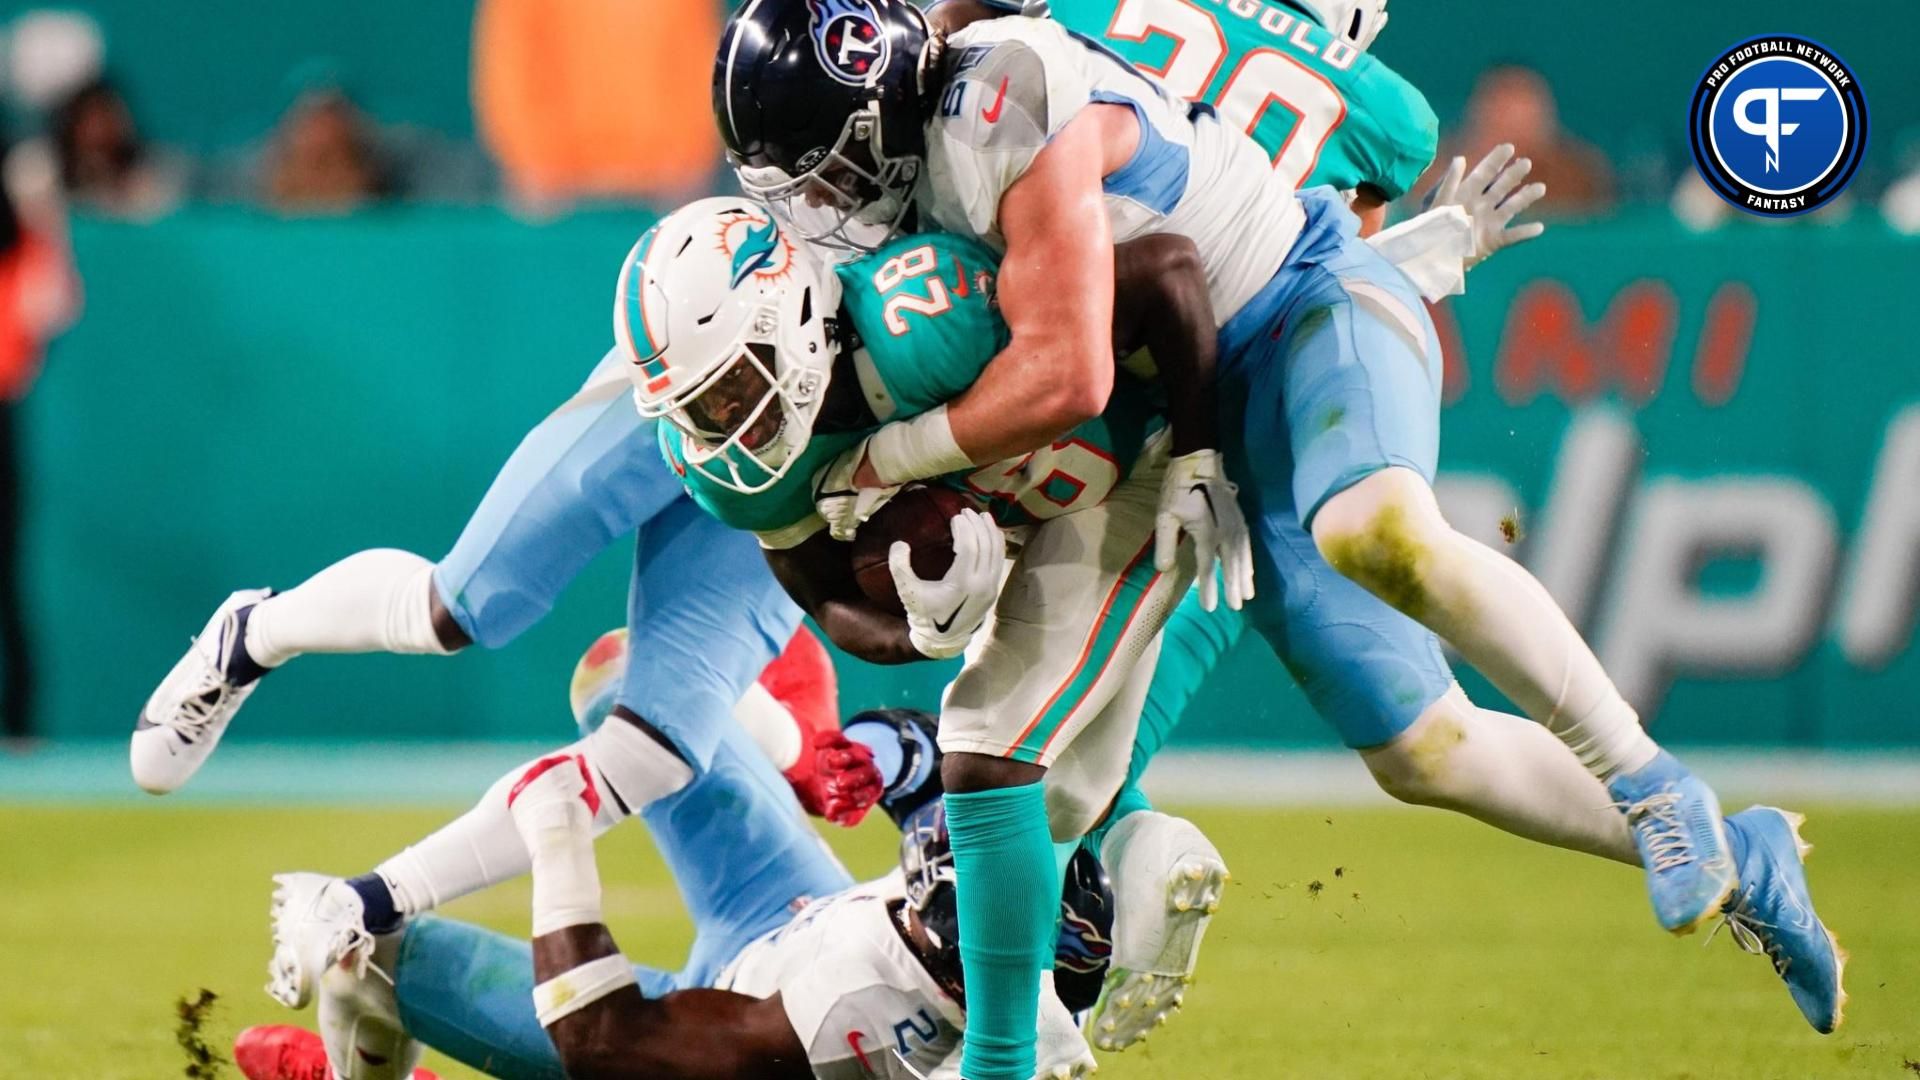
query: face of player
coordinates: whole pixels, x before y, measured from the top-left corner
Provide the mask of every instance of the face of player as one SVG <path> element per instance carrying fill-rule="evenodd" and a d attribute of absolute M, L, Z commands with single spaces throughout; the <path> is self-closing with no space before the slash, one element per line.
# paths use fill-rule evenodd
<path fill-rule="evenodd" d="M 705 391 L 686 406 L 686 414 L 699 431 L 717 444 L 739 433 L 739 444 L 749 451 L 758 451 L 769 445 L 778 436 L 785 419 L 784 411 L 779 408 L 768 373 L 774 362 L 773 348 L 759 343 L 749 343 L 731 365 Z"/>

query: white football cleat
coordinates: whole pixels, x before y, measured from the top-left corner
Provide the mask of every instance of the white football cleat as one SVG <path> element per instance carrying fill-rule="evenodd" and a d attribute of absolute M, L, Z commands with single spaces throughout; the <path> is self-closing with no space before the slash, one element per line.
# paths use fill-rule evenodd
<path fill-rule="evenodd" d="M 211 754 L 237 710 L 257 685 L 257 680 L 239 687 L 230 682 L 226 672 L 240 632 L 239 612 L 271 596 L 271 589 L 254 589 L 234 592 L 214 613 L 203 630 L 149 698 L 140 715 L 131 741 L 130 758 L 133 776 L 140 787 L 153 794 L 168 794 L 186 783 Z"/>
<path fill-rule="evenodd" d="M 276 875 L 272 906 L 273 935 L 275 951 L 269 966 L 268 994 L 285 1006 L 296 1009 L 306 1006 L 322 976 L 338 964 L 357 978 L 365 977 L 375 941 L 364 925 L 364 904 L 359 895 L 341 879 L 321 874 L 304 872 Z"/>
<path fill-rule="evenodd" d="M 400 942 L 398 933 L 379 938 L 368 951 L 370 962 L 365 973 L 357 975 L 338 964 L 328 967 L 318 982 L 317 1022 L 331 1067 L 343 1080 L 409 1080 L 426 1048 L 407 1034 L 401 1022 L 391 974 Z"/>
<path fill-rule="evenodd" d="M 1163 1024 L 1182 1006 L 1186 986 L 1191 982 L 1203 936 L 1219 905 L 1229 873 L 1217 850 L 1198 828 L 1185 820 L 1150 811 L 1134 813 L 1115 826 L 1103 845 L 1103 859 L 1115 884 L 1116 908 L 1112 962 L 1101 996 L 1089 1016 L 1086 1029 L 1093 1046 L 1104 1051 L 1119 1051 L 1145 1039 L 1153 1029 Z"/>

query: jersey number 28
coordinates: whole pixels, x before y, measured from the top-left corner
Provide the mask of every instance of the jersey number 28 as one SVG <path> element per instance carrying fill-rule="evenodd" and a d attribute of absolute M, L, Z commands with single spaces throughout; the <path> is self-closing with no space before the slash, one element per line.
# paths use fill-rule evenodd
<path fill-rule="evenodd" d="M 1140 43 L 1157 34 L 1175 42 L 1164 66 L 1137 65 L 1159 77 L 1173 94 L 1214 105 L 1224 122 L 1243 129 L 1271 154 L 1275 173 L 1291 188 L 1299 188 L 1313 172 L 1325 144 L 1346 117 L 1345 99 L 1327 79 L 1281 49 L 1262 47 L 1248 49 L 1214 95 L 1206 96 L 1229 53 L 1225 32 L 1214 14 L 1187 0 L 1120 0 L 1106 37 Z M 1279 37 L 1290 33 L 1295 46 L 1311 51 L 1306 22 L 1268 5 L 1260 7 L 1260 26 Z M 1336 67 L 1351 63 L 1357 52 L 1343 42 L 1329 44 L 1325 60 Z"/>

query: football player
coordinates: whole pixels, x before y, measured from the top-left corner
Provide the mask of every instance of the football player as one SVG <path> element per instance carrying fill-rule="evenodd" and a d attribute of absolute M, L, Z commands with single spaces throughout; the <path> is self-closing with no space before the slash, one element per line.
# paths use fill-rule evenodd
<path fill-rule="evenodd" d="M 1168 381 L 1170 431 L 1149 386 L 1129 380 L 1101 415 L 1036 453 L 944 480 L 984 506 L 954 518 L 954 565 L 936 580 L 919 577 L 904 543 L 891 552 L 888 567 L 905 609 L 904 617 L 867 597 L 855 578 L 849 544 L 832 536 L 814 509 L 813 477 L 833 456 L 890 417 L 920 414 L 964 390 L 1005 339 L 996 309 L 998 261 L 979 243 L 922 233 L 830 269 L 786 238 L 764 206 L 741 199 L 709 199 L 672 213 L 638 242 L 620 278 L 616 333 L 632 351 L 636 397 L 643 412 L 664 417 L 662 448 L 699 503 L 725 523 L 757 534 L 776 575 L 836 644 L 865 660 L 886 663 L 955 656 L 985 627 L 941 705 L 942 744 L 949 752 L 965 730 L 992 741 L 993 716 L 1016 710 L 1027 720 L 1013 742 L 992 744 L 1047 778 L 1035 849 L 1123 825 L 1108 812 L 1123 784 L 1162 626 L 1193 576 L 1192 559 L 1163 573 L 1152 564 L 1154 547 L 1175 539 L 1155 514 L 1170 459 L 1210 453 L 1215 406 L 1207 392 L 1215 332 L 1191 244 L 1179 237 L 1152 237 L 1120 249 L 1117 287 L 1126 299 L 1113 326 L 1123 351 L 1150 342 L 1164 367 L 1193 377 Z M 1124 866 L 1114 872 L 1120 893 L 1160 907 L 1160 956 L 1122 958 L 1127 970 L 1181 980 L 1194 962 L 1183 926 L 1202 914 L 1170 902 L 1187 880 L 1133 878 Z M 1221 490 L 1215 539 L 1227 553 L 1228 581 L 1247 574 L 1245 535 L 1229 492 Z M 1116 1040 L 1143 1022 L 1132 1007 L 1166 995 L 1119 993 Z M 1008 572 L 1002 525 L 1022 538 Z M 1210 856 L 1204 886 L 1216 891 L 1225 865 Z M 1051 857 L 1032 870 L 1052 878 Z"/>
<path fill-rule="evenodd" d="M 1210 107 L 1180 99 L 1100 46 L 1048 20 L 984 17 L 943 34 L 901 0 L 752 0 L 731 19 L 716 56 L 715 112 L 743 182 L 822 244 L 871 248 L 918 213 L 924 222 L 977 238 L 1005 252 L 1000 288 L 1010 341 L 973 384 L 947 405 L 880 429 L 827 467 L 818 511 L 836 533 L 847 534 L 898 486 L 1031 451 L 1100 413 L 1115 382 L 1108 356 L 1115 241 L 1172 232 L 1196 243 L 1218 320 L 1228 472 L 1240 481 L 1254 529 L 1261 590 L 1251 614 L 1320 710 L 1363 746 L 1389 743 L 1453 690 L 1438 633 L 1566 745 L 1625 813 L 1660 924 L 1683 933 L 1723 913 L 1763 940 L 1811 1024 L 1830 1031 L 1840 1008 L 1840 953 L 1818 919 L 1788 920 L 1783 913 L 1808 903 L 1800 855 L 1789 816 L 1768 809 L 1729 830 L 1710 788 L 1653 743 L 1550 596 L 1517 565 L 1450 528 L 1432 500 L 1441 355 L 1413 283 L 1357 237 L 1358 220 L 1329 189 L 1292 194 L 1271 180 L 1269 152 Z M 969 1080 L 1024 1076 L 1030 1069 L 1030 1009 L 1044 936 L 1021 911 L 1048 907 L 1032 836 L 1043 807 L 1027 764 L 956 742 L 945 762 L 955 838 L 969 989 L 999 1002 L 967 1045 Z M 1305 9 L 1274 10 L 1291 30 L 1277 52 L 1355 65 L 1358 46 L 1318 25 Z M 968 889 L 969 868 L 993 889 Z"/>
<path fill-rule="evenodd" d="M 856 886 L 808 827 L 762 757 L 733 734 L 726 766 L 695 778 L 668 812 L 648 814 L 648 825 L 680 886 L 697 929 L 692 955 L 677 974 L 628 964 L 605 931 L 591 843 L 615 794 L 597 769 L 570 752 L 535 761 L 485 798 L 523 849 L 535 879 L 533 949 L 485 930 L 438 917 L 379 924 L 349 883 L 312 874 L 284 875 L 276 900 L 275 997 L 293 1005 L 318 996 L 320 1036 L 283 1026 L 242 1032 L 234 1056 L 251 1080 L 281 1080 L 325 1074 L 364 1080 L 409 1076 L 424 1043 L 500 1077 L 900 1077 L 955 1074 L 966 1005 L 958 968 L 952 861 L 941 803 L 932 717 L 904 709 L 857 714 L 847 726 L 876 745 L 897 740 L 884 808 L 902 827 L 902 871 Z M 1099 859 L 1180 867 L 1210 845 L 1184 820 L 1139 810 L 1125 833 L 1059 851 L 1066 870 L 1056 947 L 1056 987 L 1043 1012 L 1046 1076 L 1079 1076 L 1092 1068 L 1069 1012 L 1092 1003 L 1108 958 L 1134 930 L 1106 884 Z M 574 707 L 584 730 L 607 712 L 624 655 L 617 638 L 594 647 L 575 680 Z M 1136 753 L 1143 768 L 1192 688 L 1181 683 L 1155 694 L 1151 724 Z M 1197 605 L 1187 605 L 1168 633 L 1204 653 L 1218 637 Z M 1218 896 L 1196 872 L 1180 900 L 1204 911 Z M 1156 1014 L 1162 1019 L 1180 1004 L 1177 986 Z"/>
<path fill-rule="evenodd" d="M 229 596 L 145 704 L 131 742 L 132 772 L 140 787 L 157 794 L 176 790 L 198 770 L 262 677 L 301 653 L 382 652 L 447 655 L 475 642 L 490 649 L 504 646 L 548 612 L 559 593 L 602 549 L 637 531 L 628 605 L 632 649 L 645 660 L 628 668 L 617 713 L 623 720 L 600 737 L 658 739 L 665 728 L 684 758 L 697 765 L 712 756 L 715 734 L 738 719 L 773 757 L 810 813 L 851 825 L 870 807 L 876 783 L 870 762 L 840 735 L 834 709 L 813 709 L 829 723 L 803 727 L 757 683 L 783 649 L 814 653 L 821 647 L 799 625 L 800 612 L 770 575 L 751 539 L 725 528 L 697 509 L 660 459 L 651 427 L 632 408 L 623 358 L 609 352 L 578 391 L 530 432 L 504 465 L 449 553 L 436 564 L 410 552 L 382 548 L 354 553 L 287 592 L 248 588 Z"/>

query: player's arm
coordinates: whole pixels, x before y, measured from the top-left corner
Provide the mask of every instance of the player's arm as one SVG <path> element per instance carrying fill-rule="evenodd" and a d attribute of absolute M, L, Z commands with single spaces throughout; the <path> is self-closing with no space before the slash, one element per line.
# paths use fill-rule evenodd
<path fill-rule="evenodd" d="M 1172 454 L 1179 456 L 1219 447 L 1215 379 L 1218 334 L 1204 269 L 1196 245 L 1184 236 L 1156 234 L 1115 245 L 1115 306 L 1113 335 L 1121 356 L 1143 347 L 1151 352 L 1167 398 L 1167 412 L 1172 431 Z"/>
<path fill-rule="evenodd" d="M 806 1055 L 778 995 L 762 999 L 725 991 L 692 988 L 651 1000 L 630 983 L 546 1025 L 567 1075 L 574 1080 L 714 1080 L 749 1077 L 802 1078 L 813 1075 Z M 536 984 L 543 988 L 565 983 L 577 973 L 592 971 L 596 962 L 606 968 L 628 965 L 603 923 L 577 925 L 537 937 L 533 943 Z"/>
<path fill-rule="evenodd" d="M 867 597 L 855 580 L 852 563 L 852 544 L 833 539 L 824 528 L 792 548 L 764 550 L 767 562 L 785 591 L 840 649 L 868 662 L 891 665 L 926 659 L 911 641 L 908 619 L 884 609 Z"/>
<path fill-rule="evenodd" d="M 1193 541 L 1201 603 L 1212 611 L 1223 579 L 1229 607 L 1237 610 L 1254 593 L 1251 540 L 1218 448 L 1215 379 L 1217 332 L 1204 266 L 1191 239 L 1157 234 L 1116 246 L 1114 338 L 1125 352 L 1143 344 L 1152 352 L 1167 398 L 1172 444 L 1155 518 L 1155 566 L 1162 572 L 1173 569 L 1182 537 Z M 1225 573 L 1217 578 L 1213 569 L 1217 559 Z"/>
<path fill-rule="evenodd" d="M 582 758 L 561 754 L 531 765 L 508 798 L 514 822 L 530 852 L 533 878 L 534 1005 L 568 1076 L 577 1080 L 728 1080 L 747 1077 L 798 1078 L 812 1076 L 806 1053 L 777 995 L 764 1000 L 722 991 L 689 989 L 654 999 L 646 997 L 602 920 L 600 885 L 593 850 L 593 808 L 602 796 Z"/>
<path fill-rule="evenodd" d="M 1378 187 L 1363 182 L 1356 188 L 1350 207 L 1360 220 L 1358 235 L 1364 238 L 1372 237 L 1384 227 L 1389 197 Z"/>
<path fill-rule="evenodd" d="M 1141 135 L 1132 111 L 1122 105 L 1089 105 L 1057 132 L 1001 199 L 997 216 L 1006 244 L 996 291 L 1011 338 L 967 391 L 943 407 L 875 433 L 851 478 L 857 488 L 885 488 L 996 461 L 1043 446 L 1104 410 L 1115 377 L 1110 335 L 1114 295 L 1112 234 L 1103 203 L 1102 178 L 1130 158 Z"/>

